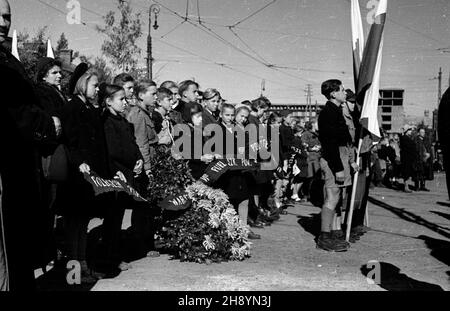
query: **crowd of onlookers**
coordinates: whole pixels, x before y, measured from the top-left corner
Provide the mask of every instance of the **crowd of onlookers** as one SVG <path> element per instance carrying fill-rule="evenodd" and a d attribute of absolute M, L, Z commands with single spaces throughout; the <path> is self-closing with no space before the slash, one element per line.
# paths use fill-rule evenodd
<path fill-rule="evenodd" d="M 423 127 L 416 129 L 414 126 L 404 125 L 402 134 L 384 134 L 373 153 L 374 169 L 374 184 L 381 185 L 391 188 L 404 191 L 409 193 L 413 191 L 430 191 L 426 187 L 426 180 L 434 180 L 434 171 L 443 171 L 442 155 L 435 142 L 432 142 L 432 138 L 428 130 Z M 413 184 L 407 184 L 409 180 Z M 398 181 L 403 179 L 402 184 Z"/>
<path fill-rule="evenodd" d="M 416 133 L 407 125 L 401 135 L 384 135 L 379 142 L 360 126 L 356 96 L 338 80 L 327 80 L 321 86 L 321 92 L 328 101 L 316 119 L 297 118 L 292 111 L 271 111 L 272 103 L 264 96 L 234 104 L 226 101 L 217 89 L 209 88 L 202 91 L 196 81 L 164 81 L 158 85 L 152 80 L 137 80 L 128 73 L 120 73 L 111 81 L 101 81 L 99 75 L 85 63 L 78 65 L 66 86 L 62 86 L 62 63 L 57 59 L 42 57 L 36 65 L 36 76 L 30 77 L 22 65 L 11 53 L 6 40 L 9 24 L 0 33 L 0 92 L 6 108 L 0 116 L 0 133 L 4 148 L 0 154 L 0 289 L 31 289 L 34 281 L 33 270 L 55 260 L 64 262 L 74 260 L 80 264 L 82 283 L 89 283 L 131 268 L 130 261 L 147 256 L 159 256 L 155 243 L 155 218 L 158 208 L 133 199 L 123 192 L 108 192 L 97 195 L 84 177 L 94 172 L 103 179 L 121 179 L 142 194 L 147 194 L 149 181 L 152 176 L 152 161 L 159 152 L 186 162 L 194 179 L 199 181 L 212 161 L 227 158 L 248 158 L 253 151 L 261 168 L 251 169 L 242 168 L 226 171 L 212 186 L 223 190 L 236 210 L 241 222 L 253 228 L 265 228 L 285 214 L 288 203 L 309 201 L 321 208 L 321 228 L 317 240 L 317 248 L 329 251 L 346 251 L 350 246 L 343 235 L 345 212 L 348 208 L 353 175 L 359 174 L 360 194 L 354 215 L 349 242 L 353 243 L 369 229 L 363 225 L 369 182 L 408 191 L 428 191 L 424 181 L 433 179 L 433 166 L 436 153 L 423 128 Z M 177 129 L 181 124 L 187 129 L 192 143 L 191 154 L 171 152 L 175 142 L 181 138 Z M 88 258 L 88 226 L 92 218 L 103 218 L 102 229 Z M 213 136 L 211 125 L 224 136 L 222 152 L 199 152 Z M 121 229 L 126 209 L 132 209 L 128 241 L 124 243 Z M 8 1 L 0 0 L 0 10 L 3 22 L 11 19 Z M 250 228 L 248 239 L 262 238 Z M 247 129 L 250 124 L 257 130 L 253 139 Z M 358 160 L 357 153 L 359 138 L 363 140 Z M 129 250 L 132 243 L 132 256 L 124 255 L 124 249 Z M 196 143 L 196 133 L 201 133 L 200 144 Z M 271 158 L 262 157 L 266 153 L 272 154 Z M 414 185 L 407 186 L 410 179 L 414 181 Z M 228 147 L 231 132 L 231 152 Z"/>

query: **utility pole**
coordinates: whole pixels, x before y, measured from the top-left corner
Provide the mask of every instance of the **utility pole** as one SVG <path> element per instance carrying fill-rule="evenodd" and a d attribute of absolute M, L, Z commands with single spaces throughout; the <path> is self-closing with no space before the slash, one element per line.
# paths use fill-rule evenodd
<path fill-rule="evenodd" d="M 152 23 L 151 18 L 153 13 L 155 17 L 155 21 L 153 27 L 156 31 L 159 27 L 157 23 L 157 18 L 160 11 L 159 5 L 155 4 L 150 5 L 149 14 L 149 31 L 147 39 L 147 75 L 149 80 L 153 80 L 152 64 L 153 66 L 152 47 L 152 40 L 151 33 Z"/>
<path fill-rule="evenodd" d="M 311 84 L 307 84 L 307 87 L 305 91 L 307 100 L 307 106 L 308 122 L 311 118 L 311 114 L 312 102 L 311 104 L 312 96 L 312 86 Z"/>
<path fill-rule="evenodd" d="M 442 70 L 441 66 L 439 70 L 438 81 L 438 106 L 440 102 L 442 97 Z"/>

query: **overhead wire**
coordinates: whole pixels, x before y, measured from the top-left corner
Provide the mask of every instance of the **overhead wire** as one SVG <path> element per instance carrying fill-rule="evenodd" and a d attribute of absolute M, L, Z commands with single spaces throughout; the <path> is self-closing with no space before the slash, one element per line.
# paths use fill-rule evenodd
<path fill-rule="evenodd" d="M 261 8 L 257 10 L 248 16 L 239 21 L 232 25 L 231 26 L 231 27 L 235 27 L 245 21 L 256 15 L 267 8 L 268 7 L 275 3 L 278 0 L 272 0 L 272 1 Z"/>
<path fill-rule="evenodd" d="M 272 64 L 268 64 L 262 61 L 256 57 L 246 52 L 233 44 L 218 34 L 213 30 L 202 23 L 201 25 L 198 25 L 189 19 L 187 19 L 188 23 L 201 30 L 229 47 L 233 48 L 235 50 L 268 68 L 270 68 L 280 73 L 293 78 L 304 81 L 304 82 L 313 83 L 312 81 L 302 78 L 301 77 L 284 72 L 277 68 Z M 174 15 L 180 18 L 180 14 L 164 5 L 156 0 L 152 0 L 156 3 Z"/>

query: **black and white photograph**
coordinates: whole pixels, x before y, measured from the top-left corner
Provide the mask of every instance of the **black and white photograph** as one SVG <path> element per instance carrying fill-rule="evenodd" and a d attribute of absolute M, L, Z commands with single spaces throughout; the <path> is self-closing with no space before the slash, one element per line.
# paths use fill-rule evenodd
<path fill-rule="evenodd" d="M 450 290 L 450 0 L 0 0 L 0 101 L 5 110 L 0 109 L 0 298 L 4 294 L 67 292 L 147 292 L 169 310 L 265 310 L 278 309 L 289 291 L 291 301 L 301 305 L 302 292 L 442 292 Z M 171 292 L 170 296 L 158 296 L 157 292 Z"/>

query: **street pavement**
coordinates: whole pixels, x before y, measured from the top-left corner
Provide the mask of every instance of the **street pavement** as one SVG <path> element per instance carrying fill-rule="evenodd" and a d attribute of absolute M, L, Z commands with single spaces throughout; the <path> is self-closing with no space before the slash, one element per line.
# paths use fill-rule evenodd
<path fill-rule="evenodd" d="M 367 233 L 346 252 L 338 253 L 326 252 L 315 247 L 314 237 L 320 221 L 320 209 L 306 203 L 288 207 L 288 215 L 282 215 L 280 220 L 263 229 L 252 229 L 262 236 L 261 240 L 253 240 L 251 258 L 241 262 L 230 262 L 215 264 L 182 263 L 178 260 L 171 260 L 166 254 L 156 258 L 145 258 L 132 263 L 133 268 L 123 272 L 116 278 L 100 280 L 91 290 L 98 291 L 121 290 L 152 291 L 256 291 L 345 291 L 450 290 L 450 206 L 448 205 L 444 174 L 437 174 L 434 181 L 428 181 L 427 186 L 432 192 L 415 192 L 410 194 L 379 187 L 370 190 L 369 216 L 369 224 L 372 230 Z M 129 212 L 124 221 L 124 229 L 129 225 Z"/>

